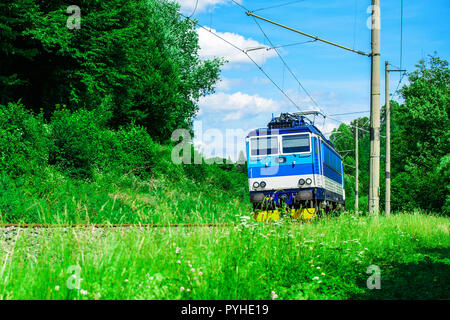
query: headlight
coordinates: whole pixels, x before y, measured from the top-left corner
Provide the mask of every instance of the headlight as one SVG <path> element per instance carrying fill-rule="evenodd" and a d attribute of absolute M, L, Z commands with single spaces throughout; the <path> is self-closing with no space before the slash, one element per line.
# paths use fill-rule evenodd
<path fill-rule="evenodd" d="M 307 177 L 306 182 L 309 186 L 312 182 L 313 181 L 309 178 L 308 179 Z"/>
<path fill-rule="evenodd" d="M 304 179 L 300 179 L 299 182 L 300 185 L 304 185 L 305 184 L 305 180 Z"/>
<path fill-rule="evenodd" d="M 254 188 L 258 188 L 259 187 L 259 183 L 258 182 L 254 182 L 253 185 Z"/>
<path fill-rule="evenodd" d="M 263 181 L 262 182 L 261 181 L 259 185 L 261 188 L 265 188 L 266 187 L 266 183 Z"/>

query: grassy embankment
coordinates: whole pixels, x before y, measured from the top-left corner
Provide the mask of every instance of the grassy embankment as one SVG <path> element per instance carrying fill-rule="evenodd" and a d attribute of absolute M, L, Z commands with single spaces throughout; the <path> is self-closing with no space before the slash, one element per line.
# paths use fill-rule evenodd
<path fill-rule="evenodd" d="M 238 172 L 224 173 L 218 168 L 216 174 L 201 180 L 182 175 L 177 180 L 160 176 L 146 180 L 133 176 L 111 177 L 100 175 L 92 181 L 82 181 L 68 178 L 54 171 L 41 180 L 38 176 L 31 177 L 30 182 L 14 181 L 10 179 L 3 181 L 5 186 L 2 191 L 1 175 L 0 178 L 0 223 L 38 223 L 63 224 L 86 223 L 104 224 L 143 223 L 201 223 L 238 222 L 241 215 L 249 215 L 252 209 L 248 199 L 248 192 L 246 186 L 246 176 Z M 220 185 L 232 179 L 238 180 L 226 186 Z"/>
<path fill-rule="evenodd" d="M 357 217 L 347 213 L 337 218 L 326 218 L 309 223 L 293 223 L 286 221 L 276 224 L 259 224 L 246 219 L 237 227 L 181 229 L 141 229 L 137 227 L 125 229 L 93 229 L 41 230 L 37 233 L 29 230 L 2 232 L 0 256 L 0 299 L 273 299 L 369 299 L 373 298 L 402 299 L 449 299 L 450 269 L 450 256 L 449 218 L 401 213 L 388 218 Z M 367 277 L 366 270 L 372 264 L 381 268 L 381 290 L 369 290 L 366 285 Z M 82 280 L 79 290 L 68 288 L 66 284 L 71 274 L 69 266 L 79 266 Z"/>
<path fill-rule="evenodd" d="M 173 147 L 178 142 L 168 141 L 164 144 L 155 142 L 144 127 L 133 125 L 113 130 L 105 125 L 104 112 L 80 110 L 72 112 L 64 108 L 56 110 L 50 121 L 44 121 L 42 115 L 36 115 L 28 111 L 21 104 L 11 104 L 0 107 L 0 224 L 11 223 L 59 223 L 63 224 L 86 223 L 177 223 L 200 222 L 229 222 L 238 221 L 238 216 L 249 214 L 250 208 L 245 165 L 227 164 L 209 164 L 189 145 L 177 154 Z M 178 164 L 177 159 L 182 156 L 184 163 Z M 190 158 L 192 164 L 185 164 Z"/>

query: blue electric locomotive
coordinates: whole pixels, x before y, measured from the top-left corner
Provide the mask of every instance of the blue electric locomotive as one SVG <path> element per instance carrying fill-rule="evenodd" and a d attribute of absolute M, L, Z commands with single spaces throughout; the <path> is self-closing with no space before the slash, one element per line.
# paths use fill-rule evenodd
<path fill-rule="evenodd" d="M 257 213 L 279 212 L 279 207 L 288 208 L 293 213 L 302 214 L 302 210 L 315 214 L 319 209 L 336 208 L 343 208 L 345 204 L 344 178 L 342 158 L 335 149 L 333 145 L 306 116 L 312 115 L 317 116 L 321 113 L 313 111 L 314 112 L 283 113 L 278 117 L 273 117 L 267 128 L 259 129 L 250 132 L 246 139 L 246 146 L 250 199 L 253 204 L 256 218 Z"/>

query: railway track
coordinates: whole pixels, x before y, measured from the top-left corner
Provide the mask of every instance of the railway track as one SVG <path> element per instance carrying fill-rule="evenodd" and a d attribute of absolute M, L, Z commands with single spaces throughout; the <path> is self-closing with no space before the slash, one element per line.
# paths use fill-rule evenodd
<path fill-rule="evenodd" d="M 195 224 L 0 224 L 0 229 L 5 228 L 30 228 L 28 229 L 39 228 L 47 229 L 56 228 L 128 228 L 132 227 L 147 228 L 188 228 L 207 227 L 211 228 L 236 226 L 238 224 L 232 223 L 199 223 Z"/>

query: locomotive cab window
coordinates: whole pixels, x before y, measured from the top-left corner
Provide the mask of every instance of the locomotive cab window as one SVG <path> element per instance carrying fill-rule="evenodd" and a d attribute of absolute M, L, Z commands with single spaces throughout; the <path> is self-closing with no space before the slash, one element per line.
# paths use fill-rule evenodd
<path fill-rule="evenodd" d="M 263 138 L 257 138 L 251 139 L 251 156 L 264 156 L 278 154 L 278 137 L 265 137 Z"/>
<path fill-rule="evenodd" d="M 282 136 L 282 149 L 284 154 L 295 153 L 305 153 L 310 152 L 310 138 L 308 134 L 301 134 L 297 135 L 290 135 Z"/>

